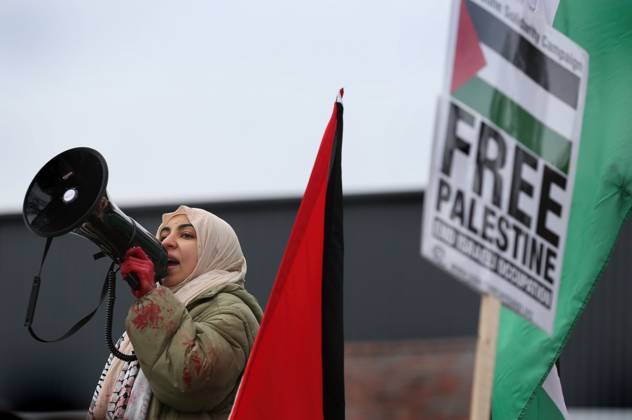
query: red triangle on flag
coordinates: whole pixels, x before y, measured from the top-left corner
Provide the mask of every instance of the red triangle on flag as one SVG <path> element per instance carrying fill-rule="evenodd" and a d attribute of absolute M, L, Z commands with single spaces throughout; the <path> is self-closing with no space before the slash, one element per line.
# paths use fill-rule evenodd
<path fill-rule="evenodd" d="M 477 73 L 486 64 L 484 56 L 479 43 L 479 39 L 464 0 L 462 0 L 460 6 L 459 22 L 458 27 L 454 63 L 450 93 L 457 91 L 460 87 Z"/>

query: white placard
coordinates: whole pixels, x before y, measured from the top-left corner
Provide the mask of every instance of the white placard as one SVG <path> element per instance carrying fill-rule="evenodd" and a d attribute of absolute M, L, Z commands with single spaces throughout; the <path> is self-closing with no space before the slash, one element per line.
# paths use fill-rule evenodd
<path fill-rule="evenodd" d="M 588 57 L 585 51 L 550 26 L 542 15 L 532 12 L 526 2 L 518 0 L 465 0 L 454 2 L 450 62 L 444 93 L 438 104 L 430 181 L 425 197 L 421 251 L 424 256 L 480 292 L 489 293 L 550 334 L 553 329 L 577 160 L 588 69 Z"/>

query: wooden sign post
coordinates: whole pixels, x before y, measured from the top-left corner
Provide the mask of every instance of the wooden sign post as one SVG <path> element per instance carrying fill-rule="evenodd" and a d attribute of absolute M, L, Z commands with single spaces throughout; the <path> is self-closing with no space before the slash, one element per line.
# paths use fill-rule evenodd
<path fill-rule="evenodd" d="M 481 299 L 479 315 L 479 321 L 478 336 L 475 360 L 472 393 L 470 411 L 470 420 L 489 420 L 490 418 L 494 373 L 500 309 L 501 305 L 500 301 L 496 298 L 488 294 L 484 294 Z"/>

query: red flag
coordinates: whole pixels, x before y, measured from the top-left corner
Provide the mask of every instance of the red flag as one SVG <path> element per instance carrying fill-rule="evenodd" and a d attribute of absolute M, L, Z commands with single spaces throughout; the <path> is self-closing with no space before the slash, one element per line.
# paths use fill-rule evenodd
<path fill-rule="evenodd" d="M 343 256 L 341 158 L 343 105 L 337 100 L 326 130 L 271 293 L 264 314 L 263 321 L 244 373 L 231 415 L 230 420 L 266 419 L 285 420 L 317 420 L 344 419 L 344 350 L 342 300 Z"/>

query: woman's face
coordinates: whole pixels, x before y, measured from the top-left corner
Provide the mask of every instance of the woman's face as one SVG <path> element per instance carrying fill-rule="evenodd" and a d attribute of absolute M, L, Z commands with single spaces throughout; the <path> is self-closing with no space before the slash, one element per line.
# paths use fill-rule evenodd
<path fill-rule="evenodd" d="M 198 257 L 197 252 L 197 236 L 195 230 L 186 215 L 178 214 L 170 219 L 163 227 L 159 233 L 159 239 L 166 250 L 168 254 L 168 264 L 167 275 L 163 280 L 162 284 L 171 287 L 176 286 L 191 274 L 196 266 Z"/>

